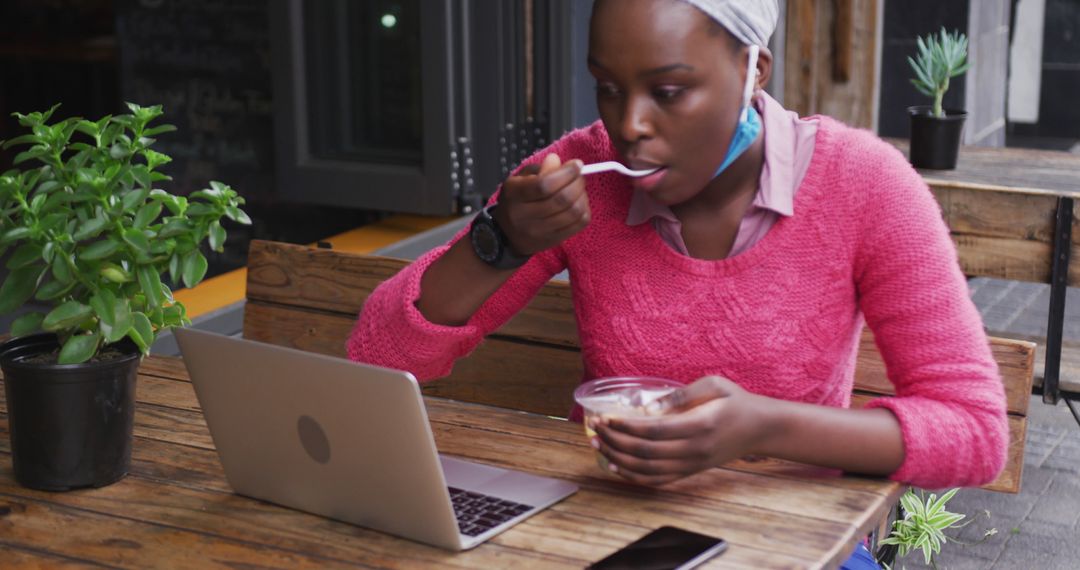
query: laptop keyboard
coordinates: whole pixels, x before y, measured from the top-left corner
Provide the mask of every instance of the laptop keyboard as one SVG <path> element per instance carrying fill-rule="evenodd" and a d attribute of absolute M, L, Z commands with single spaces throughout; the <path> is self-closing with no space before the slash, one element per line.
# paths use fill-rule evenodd
<path fill-rule="evenodd" d="M 460 531 L 467 536 L 477 536 L 504 522 L 522 514 L 535 507 L 453 487 L 448 487 Z"/>

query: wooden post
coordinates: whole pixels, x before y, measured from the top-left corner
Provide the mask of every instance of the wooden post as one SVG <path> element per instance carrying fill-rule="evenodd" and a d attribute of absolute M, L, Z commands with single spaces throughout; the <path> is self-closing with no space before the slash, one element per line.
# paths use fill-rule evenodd
<path fill-rule="evenodd" d="M 820 113 L 829 115 L 856 127 L 872 128 L 875 124 L 879 43 L 877 20 L 881 0 L 789 0 L 787 7 L 784 101 L 786 107 L 804 116 Z"/>

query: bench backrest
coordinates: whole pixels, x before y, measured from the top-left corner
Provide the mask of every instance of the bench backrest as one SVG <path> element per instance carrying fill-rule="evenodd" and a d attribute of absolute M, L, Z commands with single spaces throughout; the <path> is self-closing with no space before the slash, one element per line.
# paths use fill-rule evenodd
<path fill-rule="evenodd" d="M 372 290 L 406 265 L 408 261 L 347 253 L 272 242 L 252 241 L 249 253 L 247 291 L 243 330 L 246 338 L 342 357 L 345 343 L 363 303 Z M 525 309 L 492 335 L 472 354 L 456 364 L 450 377 L 423 384 L 424 394 L 564 417 L 572 406 L 572 392 L 582 378 L 582 367 L 569 285 L 554 281 L 545 286 Z M 988 488 L 1016 492 L 1019 488 L 1035 344 L 1005 339 L 992 339 L 992 350 L 1001 369 L 1007 393 L 1012 441 L 1007 470 Z M 871 336 L 867 332 L 862 338 L 856 371 L 855 407 L 893 390 Z"/>
<path fill-rule="evenodd" d="M 1060 196 L 1080 198 L 1077 175 L 1080 171 L 1080 155 L 1063 152 L 1010 148 L 987 148 L 963 147 L 957 169 L 921 172 L 934 194 L 958 249 L 960 265 L 966 275 L 1042 283 L 1050 283 L 1057 210 Z M 1072 259 L 1080 259 L 1080 204 L 1074 204 L 1071 241 Z M 1080 264 L 1072 263 L 1068 277 L 1069 286 L 1080 286 Z M 890 139 L 894 145 L 906 150 L 906 141 Z"/>

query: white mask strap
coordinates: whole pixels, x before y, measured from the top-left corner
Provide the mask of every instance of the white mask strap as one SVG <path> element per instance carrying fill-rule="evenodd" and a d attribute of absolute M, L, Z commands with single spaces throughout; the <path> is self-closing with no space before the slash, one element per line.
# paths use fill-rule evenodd
<path fill-rule="evenodd" d="M 758 60 L 760 47 L 757 44 L 749 46 L 749 60 L 748 67 L 742 100 L 742 106 L 740 122 L 745 122 L 748 118 L 748 111 L 757 76 L 757 70 L 756 65 Z"/>

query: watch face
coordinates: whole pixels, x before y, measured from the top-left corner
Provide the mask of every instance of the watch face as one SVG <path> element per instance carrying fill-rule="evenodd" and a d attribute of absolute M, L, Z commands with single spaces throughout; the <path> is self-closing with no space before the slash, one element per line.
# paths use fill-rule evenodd
<path fill-rule="evenodd" d="M 494 229 L 487 224 L 479 223 L 473 227 L 471 233 L 471 238 L 474 250 L 479 257 L 483 260 L 490 263 L 496 260 L 499 253 L 499 241 Z"/>

